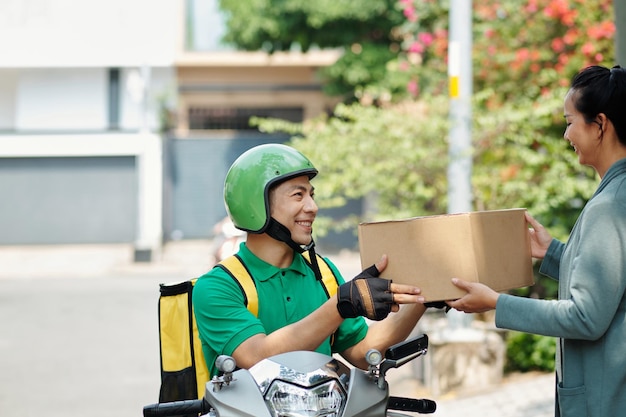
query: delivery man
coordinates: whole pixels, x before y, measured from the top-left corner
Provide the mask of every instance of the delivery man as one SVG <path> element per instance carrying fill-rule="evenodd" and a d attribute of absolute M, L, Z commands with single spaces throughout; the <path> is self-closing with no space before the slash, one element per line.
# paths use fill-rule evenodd
<path fill-rule="evenodd" d="M 232 164 L 225 179 L 224 196 L 227 211 L 235 226 L 248 234 L 236 254 L 252 277 L 258 294 L 258 316 L 248 310 L 244 293 L 238 283 L 223 269 L 216 267 L 198 279 L 193 292 L 193 303 L 204 356 L 212 376 L 216 374 L 215 360 L 218 355 L 232 355 L 240 368 L 248 368 L 265 358 L 288 351 L 307 350 L 328 354 L 337 353 L 357 367 L 367 369 L 365 358 L 367 350 L 374 348 L 382 352 L 408 337 L 425 310 L 419 288 L 394 283 L 378 276 L 387 266 L 386 256 L 347 283 L 332 262 L 315 254 L 312 232 L 318 209 L 314 199 L 314 188 L 310 181 L 319 173 L 310 161 L 296 149 L 280 144 L 264 144 L 246 151 Z M 337 294 L 330 296 L 320 281 L 319 262 L 325 262 L 336 276 L 338 287 Z M 376 321 L 370 327 L 364 317 Z M 303 256 L 307 252 L 309 261 Z"/>

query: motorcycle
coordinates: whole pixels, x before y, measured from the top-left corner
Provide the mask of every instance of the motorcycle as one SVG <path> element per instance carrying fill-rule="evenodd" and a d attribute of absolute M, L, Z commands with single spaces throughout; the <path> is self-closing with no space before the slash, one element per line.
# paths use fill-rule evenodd
<path fill-rule="evenodd" d="M 298 351 L 279 354 L 261 361 L 249 369 L 237 369 L 233 357 L 222 355 L 217 358 L 216 364 L 221 373 L 206 384 L 205 398 L 147 405 L 143 410 L 144 417 L 157 417 L 203 415 L 210 417 L 399 417 L 408 415 L 393 411 L 405 411 L 426 414 L 435 413 L 436 402 L 426 399 L 418 399 L 390 396 L 386 374 L 390 369 L 399 367 L 427 353 L 428 347 L 428 335 L 421 335 L 389 347 L 384 356 L 377 350 L 373 349 L 367 352 L 365 359 L 369 365 L 367 370 L 349 367 L 341 361 L 333 357 L 310 351 Z"/>
<path fill-rule="evenodd" d="M 215 264 L 234 254 L 239 250 L 239 245 L 246 240 L 247 233 L 236 228 L 228 216 L 213 226 L 213 243 L 212 256 Z"/>

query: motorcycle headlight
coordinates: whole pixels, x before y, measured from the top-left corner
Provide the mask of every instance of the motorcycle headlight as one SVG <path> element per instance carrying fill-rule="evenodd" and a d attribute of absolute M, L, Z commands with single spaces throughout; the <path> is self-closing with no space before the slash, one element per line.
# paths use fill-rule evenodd
<path fill-rule="evenodd" d="M 265 395 L 265 400 L 271 412 L 273 417 L 339 417 L 342 413 L 346 398 L 345 393 L 336 381 L 331 381 L 318 385 L 306 388 L 278 380 L 273 382 Z"/>

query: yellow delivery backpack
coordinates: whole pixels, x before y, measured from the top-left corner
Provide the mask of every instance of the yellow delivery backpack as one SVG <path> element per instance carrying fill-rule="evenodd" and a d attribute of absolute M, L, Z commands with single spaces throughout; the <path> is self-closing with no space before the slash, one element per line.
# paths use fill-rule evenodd
<path fill-rule="evenodd" d="M 161 384 L 158 402 L 168 402 L 189 399 L 198 399 L 204 396 L 205 386 L 210 377 L 203 354 L 192 303 L 192 292 L 197 278 L 172 284 L 160 284 L 160 293 L 158 309 L 159 317 L 159 335 L 161 370 Z M 216 265 L 224 270 L 239 283 L 242 289 L 247 308 L 256 316 L 258 315 L 258 297 L 255 284 L 246 267 L 237 255 L 232 255 Z M 316 254 L 322 278 L 322 284 L 329 298 L 335 295 L 338 287 L 337 279 L 328 265 L 320 256 Z M 307 251 L 302 255 L 310 262 Z"/>

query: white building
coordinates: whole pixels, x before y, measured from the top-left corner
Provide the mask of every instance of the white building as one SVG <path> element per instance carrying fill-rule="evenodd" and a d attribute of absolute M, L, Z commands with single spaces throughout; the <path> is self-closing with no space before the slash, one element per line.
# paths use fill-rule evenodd
<path fill-rule="evenodd" d="M 79 243 L 134 243 L 136 260 L 150 260 L 167 238 L 206 238 L 212 233 L 211 226 L 225 215 L 221 192 L 225 172 L 236 156 L 254 144 L 287 139 L 260 134 L 246 127 L 249 114 L 291 118 L 298 121 L 330 109 L 334 102 L 323 95 L 316 69 L 333 63 L 340 56 L 338 51 L 266 54 L 259 52 L 236 52 L 219 42 L 224 26 L 215 0 L 0 0 L 0 245 Z M 166 119 L 174 124 L 163 131 Z"/>
<path fill-rule="evenodd" d="M 222 46 L 218 40 L 223 30 L 215 0 L 0 0 L 0 231 L 0 245 L 78 243 L 134 243 L 136 260 L 150 260 L 168 237 L 207 237 L 212 224 L 225 215 L 220 192 L 225 171 L 235 157 L 248 147 L 264 141 L 285 140 L 209 123 L 189 123 L 192 114 L 208 120 L 216 114 L 237 114 L 239 124 L 247 112 L 261 110 L 305 118 L 327 110 L 333 103 L 324 97 L 315 75 L 317 68 L 331 64 L 339 56 L 337 51 L 295 54 L 236 53 Z M 174 133 L 162 134 L 163 108 L 176 115 Z"/>
<path fill-rule="evenodd" d="M 178 40 L 180 3 L 175 1 L 125 0 L 92 1 L 70 0 L 1 0 L 0 7 L 0 196 L 0 244 L 75 243 L 134 241 L 138 252 L 152 253 L 161 243 L 162 189 L 158 102 L 175 97 L 173 64 Z"/>

